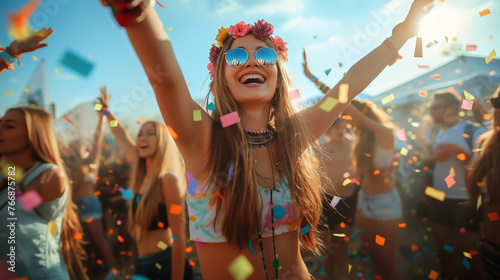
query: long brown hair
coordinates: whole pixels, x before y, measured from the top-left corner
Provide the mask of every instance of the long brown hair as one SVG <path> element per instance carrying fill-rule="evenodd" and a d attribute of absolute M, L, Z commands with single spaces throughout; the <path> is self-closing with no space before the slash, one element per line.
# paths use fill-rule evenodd
<path fill-rule="evenodd" d="M 149 124 L 153 125 L 157 141 L 157 146 L 153 164 L 150 168 L 153 170 L 153 179 L 144 188 L 141 199 L 137 207 L 135 216 L 131 207 L 129 207 L 128 229 L 134 239 L 138 240 L 142 234 L 146 231 L 154 217 L 157 215 L 157 204 L 159 203 L 161 195 L 161 182 L 164 176 L 169 172 L 173 172 L 182 185 L 185 185 L 185 176 L 183 176 L 183 169 L 184 167 L 181 155 L 172 137 L 168 131 L 166 126 L 162 123 L 154 121 L 146 121 L 143 125 Z M 136 150 L 137 161 L 133 169 L 130 182 L 134 197 L 138 193 L 146 174 L 146 158 L 140 158 L 137 148 Z M 139 225 L 141 230 L 138 237 L 135 231 L 135 225 Z"/>
<path fill-rule="evenodd" d="M 500 173 L 497 171 L 500 170 L 500 123 L 496 123 L 495 119 L 494 119 L 491 130 L 481 136 L 478 141 L 478 146 L 480 149 L 480 154 L 477 160 L 473 162 L 470 168 L 469 176 L 467 178 L 467 187 L 469 194 L 469 204 L 476 205 L 479 192 L 479 188 L 478 183 L 483 182 L 486 177 L 486 183 L 487 193 L 491 202 L 500 199 L 500 189 L 498 186 L 500 183 Z M 500 97 L 500 86 L 493 96 Z"/>
<path fill-rule="evenodd" d="M 41 109 L 34 107 L 17 107 L 9 110 L 18 110 L 24 113 L 28 134 L 28 138 L 34 151 L 34 157 L 41 162 L 54 164 L 58 166 L 64 181 L 68 182 L 64 167 L 59 151 L 53 129 L 51 116 L 46 112 Z M 83 232 L 76 210 L 76 205 L 72 202 L 71 187 L 66 186 L 67 198 L 66 207 L 62 222 L 61 237 L 60 247 L 71 279 L 86 279 L 86 276 L 82 269 L 80 260 L 86 259 L 86 254 L 82 246 L 82 240 L 75 238 L 75 234 Z"/>
<path fill-rule="evenodd" d="M 216 196 L 217 204 L 214 227 L 218 219 L 222 219 L 222 232 L 229 242 L 235 241 L 242 249 L 257 231 L 256 221 L 261 219 L 261 204 L 259 198 L 257 178 L 249 146 L 241 123 L 223 128 L 219 120 L 221 116 L 238 110 L 238 105 L 232 97 L 225 78 L 224 69 L 225 60 L 223 55 L 219 55 L 215 63 L 215 72 L 214 79 L 210 86 L 210 90 L 214 96 L 214 104 L 216 108 L 211 114 L 213 125 L 210 155 L 204 171 L 208 176 L 212 193 L 219 192 L 223 198 Z M 288 94 L 291 84 L 291 78 L 286 70 L 283 59 L 279 57 L 277 65 L 278 71 L 277 87 L 271 102 L 270 124 L 275 127 L 278 135 L 276 142 L 276 154 L 271 156 L 271 160 L 280 161 L 283 165 L 285 174 L 293 200 L 294 208 L 300 210 L 300 229 L 309 224 L 309 232 L 301 237 L 303 245 L 317 253 L 322 246 L 317 228 L 321 212 L 321 198 L 322 194 L 320 172 L 315 160 L 315 152 L 317 148 L 308 136 L 307 129 L 303 120 L 299 118 L 295 108 L 291 104 Z M 234 40 L 233 36 L 227 36 L 220 53 L 223 54 L 229 50 Z M 269 47 L 274 48 L 271 38 L 264 40 Z M 230 167 L 234 170 L 232 177 L 228 177 Z M 210 92 L 206 98 L 208 102 Z"/>
<path fill-rule="evenodd" d="M 360 127 L 358 127 L 361 131 L 359 138 L 356 143 L 354 151 L 355 166 L 358 174 L 372 174 L 375 169 L 373 161 L 374 150 L 374 146 L 376 142 L 375 133 L 371 129 L 367 129 Z M 367 117 L 371 119 L 380 123 L 389 124 L 388 120 L 386 116 L 376 105 L 369 101 L 364 101 L 354 100 L 350 103 Z"/>

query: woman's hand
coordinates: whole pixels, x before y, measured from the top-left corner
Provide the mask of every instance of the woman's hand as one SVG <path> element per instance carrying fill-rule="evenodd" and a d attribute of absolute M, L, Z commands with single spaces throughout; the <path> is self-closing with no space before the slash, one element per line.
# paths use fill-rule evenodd
<path fill-rule="evenodd" d="M 104 86 L 100 88 L 100 97 L 97 99 L 101 102 L 99 103 L 105 107 L 108 107 L 108 103 L 111 97 L 107 92 L 107 86 Z"/>
<path fill-rule="evenodd" d="M 394 27 L 392 34 L 401 33 L 406 35 L 408 39 L 417 35 L 420 25 L 421 21 L 426 14 L 430 12 L 433 7 L 432 2 L 435 0 L 415 0 L 412 5 L 408 14 L 404 21 Z"/>
<path fill-rule="evenodd" d="M 305 75 L 310 79 L 311 79 L 313 75 L 312 74 L 309 70 L 307 60 L 305 49 L 303 49 L 304 64 L 303 62 L 304 71 Z"/>
<path fill-rule="evenodd" d="M 53 34 L 53 28 L 44 28 L 39 31 L 32 34 L 25 38 L 18 39 L 12 42 L 9 47 L 11 51 L 13 56 L 18 57 L 25 53 L 34 51 L 41 48 L 48 46 L 47 44 L 43 44 L 41 43 Z"/>

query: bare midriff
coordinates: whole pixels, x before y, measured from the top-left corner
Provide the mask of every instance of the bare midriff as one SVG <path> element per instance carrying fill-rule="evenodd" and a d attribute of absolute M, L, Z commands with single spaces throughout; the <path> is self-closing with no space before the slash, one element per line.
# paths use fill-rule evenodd
<path fill-rule="evenodd" d="M 369 195 L 373 195 L 385 193 L 389 192 L 394 190 L 394 175 L 392 167 L 387 167 L 379 169 L 379 171 L 377 175 L 365 173 L 363 177 L 361 184 L 361 188 L 363 193 Z"/>
<path fill-rule="evenodd" d="M 253 267 L 253 273 L 246 279 L 251 280 L 259 280 L 266 279 L 263 264 L 261 250 L 257 239 L 251 241 L 254 254 L 246 244 L 241 250 L 236 243 L 231 243 L 226 242 L 218 243 L 207 243 L 197 242 L 197 251 L 204 280 L 235 279 L 230 273 L 228 268 L 233 261 L 240 255 L 244 255 Z M 279 272 L 279 279 L 310 279 L 309 273 L 301 257 L 298 238 L 298 231 L 294 231 L 275 236 L 275 241 L 279 260 L 282 268 Z M 272 264 L 274 260 L 272 237 L 262 238 L 269 279 L 275 280 L 275 270 Z"/>
<path fill-rule="evenodd" d="M 166 229 L 159 229 L 150 231 L 146 231 L 144 235 L 137 241 L 137 246 L 139 258 L 157 253 L 163 250 L 158 245 L 160 241 L 164 243 L 169 247 L 173 246 L 173 239 L 172 234 L 170 228 Z M 136 233 L 139 231 L 139 227 L 136 225 Z"/>

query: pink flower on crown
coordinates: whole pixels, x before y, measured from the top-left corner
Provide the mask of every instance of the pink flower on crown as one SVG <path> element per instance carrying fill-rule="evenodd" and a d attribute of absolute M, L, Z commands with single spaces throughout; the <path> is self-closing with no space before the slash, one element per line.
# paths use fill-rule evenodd
<path fill-rule="evenodd" d="M 279 54 L 285 57 L 286 55 L 287 57 L 287 52 L 288 48 L 286 46 L 287 43 L 284 42 L 281 37 L 277 36 L 273 39 L 273 42 L 275 49 L 277 52 Z"/>
<path fill-rule="evenodd" d="M 211 61 L 207 66 L 208 71 L 209 70 L 211 76 L 211 80 L 214 77 L 215 71 L 214 65 Z"/>
<path fill-rule="evenodd" d="M 243 37 L 243 36 L 247 35 L 250 29 L 250 25 L 245 23 L 243 20 L 235 25 L 230 26 L 229 30 L 230 30 L 231 35 L 236 39 L 239 37 Z"/>
<path fill-rule="evenodd" d="M 216 46 L 214 45 L 216 44 L 213 44 L 211 49 L 210 52 L 209 59 L 211 63 L 215 63 L 215 61 L 217 58 L 220 52 L 220 48 Z"/>
<path fill-rule="evenodd" d="M 264 20 L 258 20 L 258 21 L 254 23 L 254 25 L 250 27 L 250 29 L 254 35 L 254 37 L 260 40 L 264 41 L 272 35 L 274 31 L 274 26 L 268 23 Z"/>

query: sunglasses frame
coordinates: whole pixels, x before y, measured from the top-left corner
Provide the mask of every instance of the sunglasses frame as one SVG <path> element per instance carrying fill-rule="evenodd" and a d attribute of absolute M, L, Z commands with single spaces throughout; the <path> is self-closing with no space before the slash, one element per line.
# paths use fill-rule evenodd
<path fill-rule="evenodd" d="M 254 53 L 254 57 L 258 64 L 264 67 L 271 67 L 277 64 L 278 60 L 278 54 L 275 49 L 268 47 L 262 47 L 264 48 L 260 48 L 254 51 L 249 51 L 243 48 L 235 48 L 231 49 L 224 53 L 225 58 L 224 59 L 228 66 L 234 67 L 237 68 L 242 67 L 248 62 L 250 55 L 249 53 Z M 227 53 L 233 50 L 237 50 L 238 49 L 245 51 L 247 53 L 247 57 L 245 62 L 238 66 L 233 65 L 229 64 L 228 60 L 227 59 Z M 260 62 L 258 58 L 257 57 L 257 52 L 259 52 L 261 50 L 266 50 L 264 49 L 269 49 L 273 51 L 276 55 L 276 59 L 275 62 L 270 65 L 266 65 Z"/>

